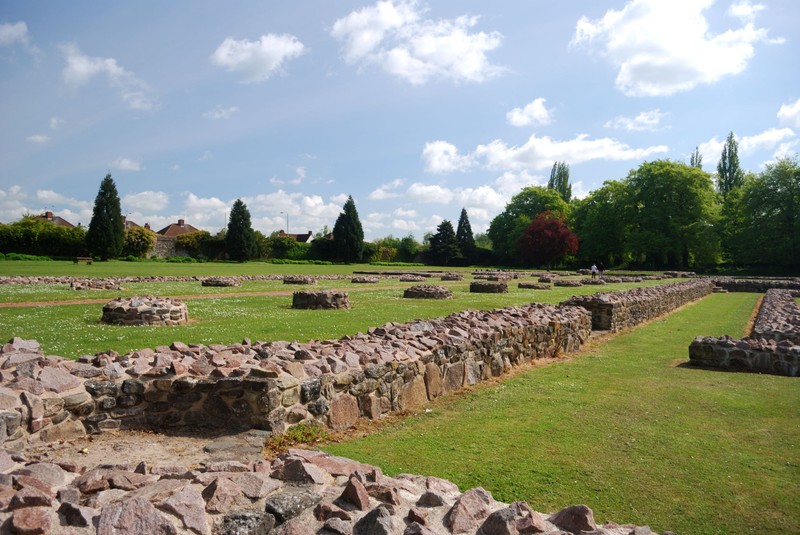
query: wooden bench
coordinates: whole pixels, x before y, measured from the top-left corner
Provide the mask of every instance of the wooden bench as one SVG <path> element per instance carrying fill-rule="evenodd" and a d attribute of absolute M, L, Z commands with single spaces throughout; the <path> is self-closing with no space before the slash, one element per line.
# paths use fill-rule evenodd
<path fill-rule="evenodd" d="M 90 257 L 75 257 L 74 262 L 75 264 L 81 263 L 92 264 L 94 258 Z"/>

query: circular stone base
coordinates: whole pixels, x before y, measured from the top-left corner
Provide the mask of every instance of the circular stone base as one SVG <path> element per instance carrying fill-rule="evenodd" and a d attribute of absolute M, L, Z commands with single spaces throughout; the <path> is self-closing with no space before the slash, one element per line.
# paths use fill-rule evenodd
<path fill-rule="evenodd" d="M 283 283 L 286 284 L 309 285 L 317 285 L 317 279 L 311 276 L 296 275 L 298 276 L 284 276 Z"/>
<path fill-rule="evenodd" d="M 350 309 L 349 297 L 347 293 L 334 291 L 298 291 L 293 293 L 292 309 Z"/>
<path fill-rule="evenodd" d="M 408 288 L 404 290 L 403 298 L 436 299 L 452 299 L 452 292 L 445 287 L 433 285 L 416 285 Z"/>
<path fill-rule="evenodd" d="M 207 287 L 241 287 L 241 282 L 238 278 L 232 277 L 213 277 L 202 280 L 201 285 Z"/>
<path fill-rule="evenodd" d="M 125 298 L 121 297 L 108 302 L 103 308 L 101 322 L 107 324 L 131 326 L 172 326 L 188 323 L 188 308 L 183 302 L 175 299 L 148 296 L 144 297 L 135 296 Z"/>

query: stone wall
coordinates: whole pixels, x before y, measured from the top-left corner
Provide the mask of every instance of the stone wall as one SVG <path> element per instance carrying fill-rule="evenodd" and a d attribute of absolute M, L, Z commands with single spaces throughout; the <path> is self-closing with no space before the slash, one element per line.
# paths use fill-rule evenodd
<path fill-rule="evenodd" d="M 729 336 L 715 337 L 697 337 L 689 346 L 690 364 L 697 366 L 790 376 L 795 377 L 800 376 L 800 309 L 794 299 L 800 292 L 780 289 L 771 289 L 766 292 L 757 316 L 751 336 L 738 340 Z"/>
<path fill-rule="evenodd" d="M 710 279 L 716 286 L 731 292 L 740 292 L 763 293 L 770 289 L 800 290 L 800 278 L 783 279 L 763 278 L 748 278 L 716 277 Z"/>
<path fill-rule="evenodd" d="M 592 317 L 592 329 L 597 330 L 606 330 L 614 332 L 634 326 L 667 313 L 685 304 L 703 297 L 712 293 L 713 285 L 710 281 L 694 279 L 686 282 L 649 287 L 644 287 L 618 292 L 605 292 L 582 296 L 575 296 L 561 303 L 563 305 L 581 306 L 590 312 Z"/>
<path fill-rule="evenodd" d="M 149 253 L 151 257 L 162 258 L 166 258 L 178 256 L 177 247 L 177 238 L 173 236 L 164 236 L 158 235 L 152 249 Z"/>

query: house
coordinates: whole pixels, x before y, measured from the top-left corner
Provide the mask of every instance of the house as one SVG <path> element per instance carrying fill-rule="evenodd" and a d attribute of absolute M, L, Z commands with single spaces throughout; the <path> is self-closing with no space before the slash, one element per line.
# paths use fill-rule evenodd
<path fill-rule="evenodd" d="M 33 219 L 41 221 L 47 221 L 52 223 L 57 226 L 71 228 L 75 226 L 69 222 L 59 216 L 55 216 L 52 211 L 46 211 L 45 213 L 39 216 L 35 216 Z"/>
<path fill-rule="evenodd" d="M 140 228 L 140 225 L 139 225 L 132 221 L 128 221 L 126 216 L 122 215 L 122 219 L 125 230 L 133 229 L 136 228 Z"/>
<path fill-rule="evenodd" d="M 200 230 L 193 226 L 185 223 L 185 219 L 179 219 L 177 224 L 171 224 L 163 228 L 156 233 L 160 235 L 168 237 L 175 237 L 184 234 L 192 232 L 196 232 Z"/>
<path fill-rule="evenodd" d="M 295 239 L 295 241 L 302 243 L 309 243 L 313 241 L 313 234 L 310 230 L 305 234 L 297 234 L 287 233 L 283 231 L 285 230 L 280 230 L 277 235 L 278 237 L 283 238 L 288 238 Z"/>

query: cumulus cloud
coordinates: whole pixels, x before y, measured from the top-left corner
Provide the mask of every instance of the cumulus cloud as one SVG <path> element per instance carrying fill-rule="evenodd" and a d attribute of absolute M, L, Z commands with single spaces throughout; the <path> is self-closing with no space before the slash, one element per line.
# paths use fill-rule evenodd
<path fill-rule="evenodd" d="M 64 123 L 64 119 L 57 116 L 53 116 L 52 118 L 51 116 L 49 123 L 50 123 L 50 127 L 53 131 L 54 130 L 60 127 L 60 125 Z"/>
<path fill-rule="evenodd" d="M 530 174 L 528 170 L 520 171 L 506 171 L 494 181 L 502 195 L 510 199 L 512 195 L 517 193 L 523 188 L 528 186 L 543 185 L 547 182 L 542 176 Z"/>
<path fill-rule="evenodd" d="M 734 134 L 740 155 L 750 155 L 765 151 L 773 151 L 772 158 L 778 158 L 790 155 L 800 142 L 792 128 L 772 128 L 760 133 L 749 136 L 739 136 Z M 719 161 L 725 141 L 715 137 L 697 146 L 705 162 L 710 164 Z"/>
<path fill-rule="evenodd" d="M 341 207 L 343 207 L 343 206 L 348 199 L 349 195 L 343 193 L 341 194 L 331 196 L 331 201 Z"/>
<path fill-rule="evenodd" d="M 398 197 L 400 193 L 396 191 L 405 182 L 401 179 L 396 179 L 392 181 L 381 185 L 370 193 L 369 192 L 368 199 L 373 200 L 384 200 Z"/>
<path fill-rule="evenodd" d="M 513 126 L 522 127 L 532 125 L 545 125 L 551 123 L 551 116 L 550 112 L 545 106 L 546 99 L 540 97 L 536 99 L 522 108 L 514 108 L 506 114 L 507 122 Z"/>
<path fill-rule="evenodd" d="M 6 23 L 0 24 L 0 46 L 10 46 L 17 43 L 24 44 L 28 44 L 28 30 L 25 22 L 19 22 L 15 23 Z"/>
<path fill-rule="evenodd" d="M 460 154 L 456 146 L 446 141 L 438 140 L 431 142 L 427 142 L 423 149 L 421 157 L 425 165 L 425 171 L 433 173 L 448 173 L 458 171 L 467 171 L 473 164 L 472 158 L 468 155 L 464 155 Z"/>
<path fill-rule="evenodd" d="M 283 179 L 276 177 L 271 177 L 269 180 L 270 183 L 274 185 L 298 185 L 302 183 L 306 175 L 306 171 L 304 166 L 298 166 L 295 170 L 295 177 L 287 179 Z"/>
<path fill-rule="evenodd" d="M 727 11 L 727 14 L 740 19 L 743 23 L 752 22 L 755 18 L 757 14 L 765 9 L 764 4 L 753 4 L 748 0 L 741 0 L 743 1 L 736 2 L 730 5 Z"/>
<path fill-rule="evenodd" d="M 125 171 L 139 171 L 142 169 L 141 162 L 132 159 L 126 158 L 118 158 L 110 163 L 110 167 L 118 170 Z"/>
<path fill-rule="evenodd" d="M 121 204 L 128 210 L 148 211 L 156 212 L 164 210 L 169 206 L 170 198 L 167 193 L 159 191 L 148 191 L 150 190 L 124 196 L 121 200 Z"/>
<path fill-rule="evenodd" d="M 245 83 L 262 82 L 282 70 L 284 63 L 301 55 L 306 47 L 295 36 L 286 34 L 267 34 L 260 37 L 257 41 L 239 40 L 229 37 L 222 42 L 210 57 L 212 63 L 229 71 L 241 74 Z"/>
<path fill-rule="evenodd" d="M 218 106 L 212 110 L 207 111 L 202 114 L 203 118 L 215 120 L 221 120 L 228 119 L 235 114 L 239 112 L 239 108 L 235 106 L 224 108 Z"/>
<path fill-rule="evenodd" d="M 752 21 L 759 8 L 745 1 L 737 3 L 731 11 L 747 21 L 742 26 L 717 34 L 711 34 L 704 12 L 713 4 L 713 0 L 676 0 L 669 2 L 658 0 L 631 0 L 620 10 L 608 10 L 602 18 L 594 21 L 583 16 L 578 22 L 571 45 L 597 45 L 600 54 L 619 69 L 615 83 L 618 89 L 628 96 L 663 96 L 689 90 L 700 84 L 711 84 L 726 76 L 738 74 L 745 70 L 754 53 L 754 45 L 760 42 L 781 42 L 769 38 L 767 29 L 756 27 Z"/>
<path fill-rule="evenodd" d="M 405 217 L 412 218 L 417 216 L 416 210 L 410 209 L 398 208 L 393 211 L 393 215 L 399 217 Z"/>
<path fill-rule="evenodd" d="M 621 116 L 618 116 L 604 124 L 605 128 L 622 129 L 629 131 L 658 131 L 661 120 L 668 114 L 657 109 L 648 111 L 641 112 L 633 118 Z"/>
<path fill-rule="evenodd" d="M 406 196 L 415 201 L 423 203 L 440 203 L 447 204 L 451 202 L 454 196 L 452 191 L 444 187 L 437 185 L 428 185 L 420 183 L 414 183 L 406 190 Z"/>
<path fill-rule="evenodd" d="M 561 141 L 555 140 L 547 136 L 539 137 L 534 134 L 522 146 L 510 146 L 501 140 L 496 140 L 484 145 L 478 145 L 474 155 L 483 160 L 489 169 L 510 170 L 521 170 L 526 169 L 539 170 L 551 167 L 554 161 L 563 161 L 574 164 L 592 160 L 639 160 L 655 154 L 668 152 L 667 146 L 660 145 L 643 148 L 633 148 L 614 139 L 609 138 L 589 139 L 588 135 L 582 134 L 571 140 Z"/>
<path fill-rule="evenodd" d="M 503 36 L 497 32 L 473 32 L 479 20 L 476 16 L 461 16 L 454 19 L 431 20 L 422 18 L 428 8 L 413 0 L 382 0 L 372 5 L 352 12 L 336 21 L 330 34 L 342 43 L 342 53 L 347 64 L 377 65 L 385 71 L 415 85 L 420 85 L 437 78 L 463 82 L 481 82 L 501 74 L 505 70 L 491 64 L 486 54 L 500 46 Z"/>
<path fill-rule="evenodd" d="M 783 123 L 796 128 L 800 128 L 800 98 L 793 103 L 786 104 L 782 105 L 777 114 L 778 119 Z"/>
<path fill-rule="evenodd" d="M 80 200 L 70 197 L 68 197 L 52 190 L 36 190 L 36 200 L 45 205 L 56 206 L 54 205 L 65 206 L 69 206 L 84 211 L 91 210 L 93 203 L 86 200 Z"/>
<path fill-rule="evenodd" d="M 69 86 L 75 88 L 85 85 L 98 76 L 105 76 L 110 86 L 117 89 L 122 99 L 130 108 L 140 110 L 152 110 L 155 106 L 155 102 L 151 95 L 151 91 L 148 85 L 134 74 L 121 67 L 114 58 L 107 58 L 91 57 L 82 53 L 74 43 L 67 43 L 60 46 L 66 61 L 66 65 L 62 71 L 62 79 Z"/>
<path fill-rule="evenodd" d="M 26 141 L 37 144 L 42 144 L 47 142 L 50 140 L 49 136 L 40 134 L 34 134 L 36 135 L 27 136 Z"/>

